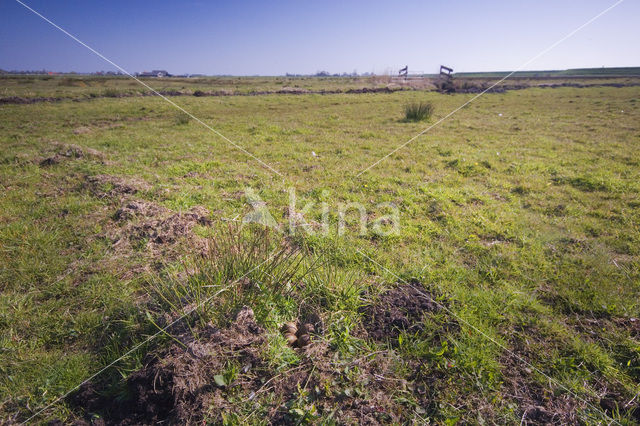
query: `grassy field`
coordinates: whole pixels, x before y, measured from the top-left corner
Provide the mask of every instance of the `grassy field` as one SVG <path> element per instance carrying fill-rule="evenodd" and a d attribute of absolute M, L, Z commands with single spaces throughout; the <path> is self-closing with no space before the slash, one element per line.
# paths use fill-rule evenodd
<path fill-rule="evenodd" d="M 362 174 L 363 170 L 475 95 L 412 91 L 388 93 L 186 97 L 170 98 L 269 166 L 272 171 L 158 97 L 95 97 L 104 90 L 139 90 L 134 82 L 117 78 L 81 87 L 51 80 L 2 78 L 1 96 L 57 96 L 87 99 L 0 106 L 0 418 L 7 423 L 23 421 L 47 406 L 32 422 L 90 420 L 122 421 L 118 403 L 141 423 L 167 418 L 177 422 L 248 423 L 587 423 L 637 424 L 640 412 L 640 87 L 536 88 L 485 95 Z M 228 79 L 202 83 L 202 90 L 266 90 L 292 85 L 282 79 Z M 309 346 L 290 348 L 279 328 L 287 321 L 315 324 Z M 405 121 L 406 104 L 430 101 L 435 110 L 429 121 Z M 266 207 L 281 230 L 263 231 L 260 226 L 237 222 Z M 310 226 L 288 227 L 292 192 Z M 347 80 L 308 80 L 306 89 L 357 87 Z M 62 402 L 56 399 L 116 359 L 116 363 Z M 142 395 L 138 386 L 151 376 L 158 391 Z M 365 209 L 366 229 L 361 233 L 357 205 Z M 130 408 L 141 401 L 154 412 L 140 413 Z M 179 81 L 159 85 L 195 90 Z M 383 220 L 396 205 L 397 221 Z"/>
<path fill-rule="evenodd" d="M 389 82 L 389 77 L 356 77 L 350 78 L 318 77 L 254 77 L 250 78 L 234 77 L 203 77 L 199 78 L 141 78 L 141 80 L 160 92 L 170 91 L 192 95 L 195 91 L 235 94 L 292 89 L 316 91 L 323 90 L 345 90 L 366 87 L 382 87 Z M 89 99 L 97 97 L 114 97 L 123 95 L 129 96 L 152 93 L 149 89 L 127 76 L 118 77 L 73 75 L 32 76 L 27 75 L 0 75 L 0 97 L 18 96 L 27 98 L 48 97 L 71 99 Z"/>
<path fill-rule="evenodd" d="M 0 105 L 6 100 L 10 103 L 16 103 L 10 98 L 19 98 L 26 101 L 33 100 L 87 100 L 106 97 L 131 97 L 155 95 L 150 88 L 170 96 L 213 96 L 272 94 L 286 94 L 292 92 L 345 92 L 366 89 L 381 89 L 400 90 L 404 89 L 433 90 L 441 80 L 435 76 L 405 80 L 388 75 L 349 77 L 213 77 L 189 78 L 139 78 L 148 87 L 126 76 L 115 77 L 111 76 L 61 75 L 40 76 L 36 75 L 0 75 Z M 587 77 L 576 79 L 559 72 L 551 77 L 541 78 L 527 74 L 518 74 L 503 82 L 499 83 L 497 87 L 522 88 L 539 86 L 577 84 L 588 86 L 617 85 L 628 86 L 640 84 L 639 78 L 623 74 L 606 78 L 594 72 L 592 79 L 587 72 Z M 506 73 L 464 73 L 456 80 L 462 86 L 482 88 L 487 87 L 508 74 Z"/>
<path fill-rule="evenodd" d="M 514 73 L 512 77 L 522 77 L 527 78 L 531 77 L 560 78 L 578 78 L 599 77 L 609 79 L 616 77 L 630 77 L 634 79 L 640 75 L 640 67 L 603 68 L 587 68 L 560 70 L 538 71 L 519 71 Z M 468 73 L 457 73 L 455 77 L 487 77 L 498 78 L 506 76 L 510 72 L 470 72 Z"/>

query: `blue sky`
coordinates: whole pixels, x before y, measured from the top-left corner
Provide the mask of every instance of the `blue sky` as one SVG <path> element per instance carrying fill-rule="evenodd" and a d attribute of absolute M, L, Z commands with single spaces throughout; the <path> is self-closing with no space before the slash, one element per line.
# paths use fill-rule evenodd
<path fill-rule="evenodd" d="M 611 5 L 616 0 L 490 0 L 484 1 L 456 0 L 391 2 L 387 1 L 233 1 L 135 1 L 23 0 L 29 5 L 130 72 L 164 68 L 172 73 L 230 74 L 239 75 L 328 72 L 384 72 L 408 65 L 411 71 L 436 72 L 440 64 L 450 65 L 457 71 L 513 70 L 568 33 Z M 115 69 L 13 0 L 0 0 L 0 69 L 41 69 L 84 72 Z M 626 0 L 617 7 L 530 65 L 526 69 L 560 69 L 586 67 L 640 66 L 640 0 Z"/>

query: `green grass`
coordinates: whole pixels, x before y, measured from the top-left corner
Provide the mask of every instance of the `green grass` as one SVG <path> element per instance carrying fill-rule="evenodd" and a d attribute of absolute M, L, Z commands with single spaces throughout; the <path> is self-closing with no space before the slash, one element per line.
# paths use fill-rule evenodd
<path fill-rule="evenodd" d="M 428 102 L 414 102 L 416 103 L 407 104 L 404 108 L 405 120 L 415 122 L 426 120 L 430 118 L 433 113 L 434 107 L 432 103 Z"/>
<path fill-rule="evenodd" d="M 142 78 L 141 80 L 154 89 L 163 92 L 176 92 L 188 95 L 200 95 L 210 92 L 219 92 L 241 94 L 265 91 L 274 91 L 291 89 L 317 91 L 322 90 L 344 90 L 375 87 L 384 87 L 388 82 L 388 78 L 356 77 L 256 77 L 252 78 L 230 77 L 200 77 L 198 78 Z M 128 77 L 72 75 L 46 76 L 20 75 L 8 75 L 0 75 L 0 97 L 18 96 L 27 98 L 40 97 L 51 97 L 67 99 L 90 99 L 96 97 L 116 97 L 121 94 L 132 96 L 143 94 L 151 94 L 151 90 Z"/>
<path fill-rule="evenodd" d="M 127 351 L 156 329 L 144 313 L 160 293 L 168 308 L 179 311 L 185 293 L 198 288 L 175 271 L 197 258 L 192 248 L 180 245 L 180 255 L 154 270 L 144 243 L 127 256 L 116 250 L 110 235 L 120 200 L 96 195 L 87 188 L 87 177 L 102 174 L 143 179 L 150 188 L 134 196 L 177 211 L 200 205 L 208 208 L 214 221 L 243 217 L 251 208 L 242 194 L 249 186 L 264 200 L 276 221 L 285 223 L 289 187 L 295 188 L 299 209 L 313 202 L 306 219 L 323 221 L 322 202 L 328 206 L 329 233 L 286 235 L 288 244 L 305 249 L 304 262 L 321 259 L 312 274 L 298 268 L 288 278 L 306 283 L 294 299 L 270 289 L 264 299 L 249 293 L 208 313 L 219 319 L 240 303 L 254 305 L 259 322 L 272 334 L 269 361 L 275 371 L 287 371 L 299 358 L 278 336 L 278 324 L 295 314 L 299 296 L 322 308 L 329 341 L 344 365 L 378 351 L 390 352 L 397 378 L 411 381 L 413 360 L 421 360 L 424 370 L 441 377 L 428 405 L 419 409 L 418 391 L 398 388 L 393 398 L 410 412 L 438 423 L 473 422 L 520 423 L 523 408 L 507 387 L 508 353 L 485 336 L 518 353 L 562 386 L 532 370 L 527 380 L 560 395 L 564 386 L 598 407 L 604 389 L 614 389 L 628 401 L 640 390 L 640 342 L 627 326 L 629 318 L 640 318 L 640 116 L 638 87 L 553 88 L 487 94 L 363 174 L 358 173 L 424 129 L 425 122 L 404 122 L 403 105 L 419 102 L 433 103 L 435 121 L 475 95 L 402 92 L 387 94 L 226 97 L 177 97 L 173 100 L 282 173 L 279 177 L 196 122 L 181 123 L 174 108 L 156 97 L 131 97 L 1 106 L 0 118 L 0 418 L 23 419 Z M 361 306 L 400 280 L 380 266 L 441 296 L 451 311 L 425 320 L 429 334 L 403 337 L 401 344 L 379 343 L 360 337 Z M 348 211 L 346 234 L 337 236 L 338 205 L 359 202 L 376 218 L 384 213 L 375 206 L 385 201 L 399 206 L 400 226 L 398 235 L 358 234 L 357 211 Z M 29 94 L 62 93 L 83 96 L 123 86 L 98 79 L 85 88 L 72 81 L 34 81 L 30 83 L 10 81 L 3 92 L 23 95 L 28 85 L 39 86 Z M 198 270 L 213 276 L 199 282 L 222 284 L 245 270 L 242 259 L 228 259 L 216 265 L 200 264 Z M 57 164 L 41 168 L 40 160 L 56 153 L 55 141 L 98 150 L 104 157 L 67 158 Z M 138 368 L 147 346 L 105 373 L 114 380 Z M 219 79 L 220 88 L 244 89 L 267 83 L 248 79 Z M 301 393 L 290 403 L 293 414 L 308 417 L 309 397 Z M 38 419 L 71 418 L 70 407 L 59 403 Z M 345 373 L 335 392 L 355 391 L 357 379 Z M 589 424 L 599 415 L 584 404 L 576 408 L 577 416 Z M 216 240 L 221 228 L 200 226 L 194 232 Z M 454 319 L 460 326 L 435 339 L 441 324 Z M 283 237 L 278 234 L 268 243 L 275 248 Z M 264 253 L 243 262 L 253 266 Z M 222 264 L 239 269 L 220 273 Z M 243 247 L 244 241 L 225 246 Z M 622 414 L 616 420 L 632 422 Z"/>
<path fill-rule="evenodd" d="M 640 67 L 614 67 L 606 68 L 584 68 L 578 69 L 556 70 L 524 71 L 518 71 L 513 73 L 513 77 L 521 77 L 525 78 L 538 77 L 552 77 L 556 78 L 561 77 L 575 77 L 598 76 L 611 78 L 620 77 L 637 77 L 640 73 Z M 455 73 L 456 77 L 472 78 L 485 77 L 500 78 L 509 75 L 508 71 L 503 72 L 471 72 Z"/>

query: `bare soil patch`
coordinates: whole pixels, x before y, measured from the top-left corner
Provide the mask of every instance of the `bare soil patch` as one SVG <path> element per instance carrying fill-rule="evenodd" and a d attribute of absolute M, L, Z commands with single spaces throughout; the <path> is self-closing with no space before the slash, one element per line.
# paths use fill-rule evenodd
<path fill-rule="evenodd" d="M 82 187 L 96 197 L 106 199 L 119 204 L 117 210 L 108 218 L 101 236 L 109 240 L 114 251 L 114 259 L 134 259 L 137 266 L 122 269 L 126 276 L 148 268 L 151 263 L 155 267 L 161 267 L 163 263 L 185 253 L 185 247 L 188 253 L 202 254 L 206 252 L 206 240 L 193 232 L 194 227 L 211 225 L 210 213 L 204 206 L 195 206 L 186 211 L 177 212 L 157 203 L 136 198 L 137 194 L 153 190 L 152 186 L 142 179 L 131 177 L 121 177 L 104 174 L 86 177 Z M 144 259 L 144 265 L 139 263 Z"/>
<path fill-rule="evenodd" d="M 196 206 L 185 212 L 174 212 L 167 208 L 152 202 L 140 200 L 126 200 L 113 216 L 114 226 L 108 232 L 108 236 L 112 239 L 114 250 L 124 253 L 133 253 L 133 247 L 146 242 L 147 250 L 156 258 L 171 258 L 176 245 L 183 239 L 191 248 L 191 252 L 205 253 L 205 240 L 193 234 L 192 230 L 197 225 L 208 226 L 212 223 L 207 209 L 201 206 Z M 124 186 L 124 191 L 129 191 L 130 187 Z"/>
<path fill-rule="evenodd" d="M 88 190 L 95 196 L 99 198 L 120 198 L 138 193 L 139 192 L 147 191 L 151 189 L 151 185 L 140 179 L 131 177 L 129 178 L 125 178 L 109 175 L 97 175 L 95 176 L 90 176 L 86 178 Z"/>
<path fill-rule="evenodd" d="M 31 104 L 41 102 L 54 102 L 62 100 L 64 98 L 54 97 L 28 97 L 11 96 L 5 97 L 0 98 L 0 105 L 11 104 Z"/>
<path fill-rule="evenodd" d="M 172 213 L 168 216 L 163 218 L 159 218 L 157 212 L 163 212 L 163 208 L 156 207 L 152 208 L 146 207 L 147 212 L 152 211 L 157 214 L 146 217 L 147 219 L 129 228 L 131 237 L 144 238 L 148 238 L 151 243 L 157 245 L 175 243 L 179 237 L 187 236 L 195 225 L 210 225 L 211 221 L 208 216 L 209 212 L 203 207 L 197 206 L 185 212 L 177 213 Z"/>
<path fill-rule="evenodd" d="M 131 200 L 124 202 L 114 215 L 114 219 L 118 222 L 124 222 L 129 221 L 137 217 L 145 217 L 147 218 L 160 216 L 166 214 L 169 210 L 166 208 L 155 203 L 142 200 Z"/>
<path fill-rule="evenodd" d="M 216 376 L 222 374 L 228 362 L 233 361 L 238 363 L 245 372 L 259 366 L 261 349 L 265 342 L 265 332 L 255 321 L 253 310 L 244 307 L 237 315 L 231 327 L 221 330 L 210 327 L 199 331 L 198 340 L 189 331 L 175 336 L 181 345 L 173 344 L 164 353 L 148 356 L 144 368 L 130 375 L 126 383 L 128 399 L 124 401 L 103 397 L 93 385 L 87 384 L 70 398 L 70 403 L 82 408 L 87 415 L 99 413 L 106 424 L 123 425 L 150 424 L 167 421 L 171 424 L 193 424 L 202 421 L 212 401 L 216 401 L 214 410 L 223 410 L 226 404 L 223 395 L 226 391 Z M 245 389 L 256 388 L 257 384 L 241 377 L 231 385 Z"/>
<path fill-rule="evenodd" d="M 390 340 L 395 341 L 402 331 L 413 333 L 424 330 L 422 321 L 425 313 L 439 311 L 440 307 L 434 301 L 434 297 L 424 290 L 418 290 L 414 285 L 401 285 L 382 294 L 375 303 L 360 309 L 364 317 L 364 327 L 369 337 L 379 341 Z"/>
<path fill-rule="evenodd" d="M 628 337 L 636 341 L 640 341 L 640 318 L 619 316 L 613 315 L 604 310 L 596 311 L 590 311 L 582 310 L 575 306 L 565 297 L 557 295 L 554 291 L 544 288 L 540 295 L 540 301 L 546 305 L 565 314 L 568 318 L 568 325 L 580 333 L 590 337 L 596 340 L 600 339 L 603 331 L 610 331 L 615 330 L 617 334 Z M 569 240 L 561 240 L 564 250 L 567 251 L 574 247 L 579 249 L 584 247 L 585 242 L 571 239 Z M 556 251 L 556 247 L 551 247 L 551 251 Z"/>

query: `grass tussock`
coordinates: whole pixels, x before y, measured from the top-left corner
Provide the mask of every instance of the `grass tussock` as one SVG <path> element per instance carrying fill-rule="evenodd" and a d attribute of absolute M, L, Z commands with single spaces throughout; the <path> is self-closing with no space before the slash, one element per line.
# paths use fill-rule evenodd
<path fill-rule="evenodd" d="M 233 313 L 243 306 L 252 306 L 258 318 L 265 318 L 269 316 L 269 309 L 286 301 L 296 286 L 313 268 L 309 258 L 300 249 L 282 246 L 277 238 L 267 229 L 228 226 L 216 233 L 216 237 L 208 239 L 208 249 L 204 255 L 191 260 L 186 260 L 178 267 L 170 271 L 165 276 L 158 276 L 150 282 L 151 293 L 156 295 L 159 311 L 164 312 L 172 312 L 182 315 L 193 312 L 199 323 L 204 324 L 212 321 L 223 326 Z M 214 299 L 215 303 L 208 303 Z"/>
<path fill-rule="evenodd" d="M 175 120 L 175 124 L 178 125 L 184 125 L 188 124 L 191 120 L 191 116 L 184 112 L 180 111 L 176 114 Z"/>
<path fill-rule="evenodd" d="M 405 121 L 410 122 L 416 122 L 430 119 L 432 115 L 434 110 L 434 105 L 430 102 L 413 102 L 405 105 L 404 109 Z"/>

